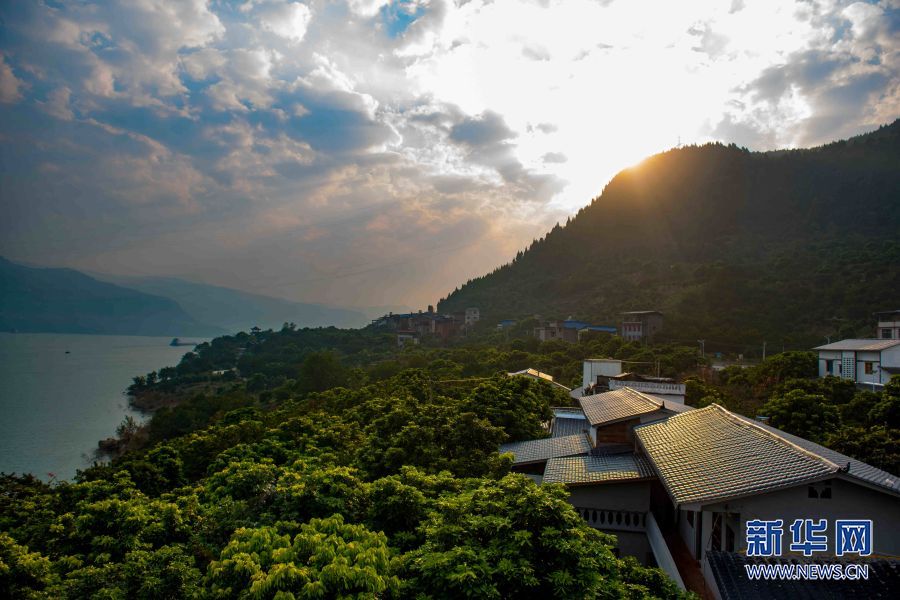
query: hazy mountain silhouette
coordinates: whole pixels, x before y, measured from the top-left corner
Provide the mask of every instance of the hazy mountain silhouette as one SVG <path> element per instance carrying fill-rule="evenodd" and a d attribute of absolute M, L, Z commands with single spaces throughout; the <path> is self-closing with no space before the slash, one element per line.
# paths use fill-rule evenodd
<path fill-rule="evenodd" d="M 278 329 L 286 322 L 293 322 L 302 327 L 332 326 L 341 327 L 362 327 L 370 320 L 362 311 L 331 307 L 319 304 L 295 302 L 218 286 L 197 283 L 169 277 L 133 277 L 96 274 L 96 277 L 143 292 L 175 300 L 190 316 L 232 332 L 247 331 L 253 326 Z"/>
<path fill-rule="evenodd" d="M 183 336 L 212 336 L 224 333 L 223 329 L 203 323 L 189 315 L 174 300 L 141 292 L 98 280 L 77 271 L 65 268 L 38 268 L 23 266 L 0 258 L 0 331 L 138 335 Z"/>

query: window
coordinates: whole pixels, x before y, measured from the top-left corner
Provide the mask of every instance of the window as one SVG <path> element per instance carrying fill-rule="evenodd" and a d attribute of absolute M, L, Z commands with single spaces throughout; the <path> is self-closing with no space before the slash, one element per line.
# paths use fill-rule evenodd
<path fill-rule="evenodd" d="M 827 481 L 820 484 L 808 485 L 808 498 L 827 499 L 832 499 L 832 494 L 831 481 Z"/>
<path fill-rule="evenodd" d="M 873 362 L 865 362 L 864 369 L 865 374 L 871 375 L 874 371 L 874 366 Z"/>
<path fill-rule="evenodd" d="M 883 328 L 885 329 L 881 329 L 881 335 L 882 339 L 892 339 L 892 330 L 888 328 Z"/>

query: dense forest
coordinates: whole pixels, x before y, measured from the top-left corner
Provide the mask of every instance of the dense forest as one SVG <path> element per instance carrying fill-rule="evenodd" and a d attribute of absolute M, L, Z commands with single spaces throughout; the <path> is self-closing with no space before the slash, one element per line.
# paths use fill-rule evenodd
<path fill-rule="evenodd" d="M 569 401 L 568 396 L 543 382 L 503 374 L 463 377 L 465 364 L 431 359 L 433 350 L 421 349 L 428 368 L 404 368 L 418 353 L 403 353 L 389 369 L 354 355 L 350 332 L 286 329 L 217 339 L 188 354 L 178 367 L 135 378 L 134 394 L 167 387 L 180 401 L 157 411 L 147 426 L 122 425 L 127 450 L 108 464 L 100 464 L 79 473 L 75 482 L 44 483 L 30 476 L 4 475 L 0 486 L 0 596 L 20 598 L 441 598 L 460 597 L 677 598 L 685 595 L 660 571 L 614 556 L 612 538 L 589 527 L 567 501 L 562 486 L 539 486 L 523 475 L 509 473 L 510 455 L 498 455 L 499 443 L 541 436 L 551 406 Z M 326 339 L 343 351 L 317 349 Z M 237 369 L 218 376 L 221 365 Z"/>
<path fill-rule="evenodd" d="M 567 393 L 545 382 L 506 375 L 505 371 L 535 366 L 569 384 L 578 382 L 581 362 L 586 356 L 617 356 L 636 370 L 688 377 L 688 401 L 696 407 L 715 402 L 748 415 L 766 414 L 773 425 L 819 442 L 893 472 L 900 470 L 900 379 L 879 394 L 861 392 L 843 380 L 814 378 L 815 357 L 807 352 L 776 354 L 753 368 L 731 367 L 716 375 L 691 346 L 642 346 L 602 333 L 571 344 L 520 337 L 500 342 L 472 339 L 450 346 L 396 348 L 390 337 L 372 330 L 300 329 L 288 324 L 279 331 L 260 331 L 219 338 L 186 354 L 178 366 L 135 377 L 131 390 L 136 399 L 148 394 L 171 398 L 145 425 L 128 420 L 119 428 L 120 448 L 112 460 L 81 471 L 73 482 L 43 482 L 31 476 L 0 475 L 0 598 L 445 598 L 456 597 L 679 598 L 685 595 L 660 571 L 614 555 L 614 539 L 589 527 L 569 503 L 562 485 L 538 485 L 523 475 L 510 473 L 510 455 L 498 454 L 499 443 L 543 436 L 551 407 L 572 402 Z"/>
<path fill-rule="evenodd" d="M 759 356 L 763 340 L 777 348 L 808 348 L 832 337 L 872 336 L 874 311 L 894 308 L 900 278 L 900 120 L 871 133 L 813 149 L 756 153 L 731 145 L 712 144 L 672 149 L 618 174 L 594 200 L 563 226 L 558 225 L 504 266 L 457 289 L 438 305 L 443 312 L 478 306 L 487 321 L 529 316 L 566 317 L 617 325 L 620 311 L 658 309 L 666 314 L 665 336 L 670 340 L 707 339 L 707 348 Z"/>

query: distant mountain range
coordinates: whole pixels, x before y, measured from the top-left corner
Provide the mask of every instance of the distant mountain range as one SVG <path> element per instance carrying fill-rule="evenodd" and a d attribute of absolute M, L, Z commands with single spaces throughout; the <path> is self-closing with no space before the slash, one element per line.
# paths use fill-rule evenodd
<path fill-rule="evenodd" d="M 684 147 L 658 154 L 615 176 L 600 195 L 564 226 L 558 225 L 505 266 L 463 285 L 438 304 L 442 312 L 478 305 L 486 322 L 539 314 L 549 318 L 573 316 L 588 321 L 618 325 L 621 310 L 661 310 L 665 315 L 665 335 L 685 343 L 706 338 L 708 347 L 736 351 L 768 341 L 769 348 L 806 347 L 825 342 L 825 336 L 874 336 L 874 311 L 895 308 L 900 300 L 900 119 L 869 134 L 811 149 L 759 153 L 720 144 Z"/>
<path fill-rule="evenodd" d="M 215 286 L 162 277 L 132 277 L 85 273 L 65 268 L 42 268 L 20 265 L 0 257 L 0 331 L 208 337 L 248 330 L 254 326 L 278 329 L 287 321 L 302 327 L 333 326 L 342 327 L 362 327 L 380 313 L 380 308 L 354 310 L 307 303 L 301 303 Z"/>
<path fill-rule="evenodd" d="M 72 269 L 60 268 L 37 268 L 21 266 L 0 257 L 0 331 L 77 333 L 133 335 L 186 336 L 211 336 L 223 334 L 226 330 L 199 321 L 190 315 L 172 299 L 141 292 L 98 280 Z"/>
<path fill-rule="evenodd" d="M 370 320 L 366 312 L 311 303 L 302 303 L 245 292 L 223 287 L 196 283 L 170 277 L 136 277 L 93 274 L 98 278 L 145 293 L 168 298 L 175 301 L 192 317 L 231 332 L 245 331 L 256 325 L 263 329 L 273 328 L 278 329 L 286 322 L 293 322 L 301 327 L 334 326 L 343 328 L 365 326 Z"/>

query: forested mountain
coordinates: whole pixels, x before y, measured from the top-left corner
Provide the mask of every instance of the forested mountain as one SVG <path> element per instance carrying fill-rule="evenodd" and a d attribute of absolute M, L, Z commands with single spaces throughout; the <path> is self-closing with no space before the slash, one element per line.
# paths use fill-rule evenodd
<path fill-rule="evenodd" d="M 341 327 L 362 327 L 370 320 L 363 312 L 317 304 L 296 302 L 212 285 L 197 283 L 169 277 L 125 277 L 97 274 L 98 278 L 143 292 L 172 299 L 194 318 L 232 332 L 247 331 L 254 326 L 262 328 L 280 328 L 284 322 L 293 322 L 302 327 L 332 326 Z"/>
<path fill-rule="evenodd" d="M 756 153 L 731 145 L 712 144 L 677 148 L 652 157 L 614 177 L 599 196 L 563 226 L 558 225 L 506 265 L 457 289 L 438 305 L 443 312 L 477 305 L 486 321 L 540 314 L 548 318 L 568 316 L 618 325 L 620 311 L 654 309 L 666 313 L 666 336 L 673 339 L 707 338 L 729 350 L 755 345 L 765 340 L 777 346 L 801 347 L 824 342 L 824 336 L 874 335 L 873 311 L 895 307 L 900 297 L 900 120 L 869 134 L 811 149 Z"/>
<path fill-rule="evenodd" d="M 201 323 L 189 315 L 175 301 L 99 281 L 75 270 L 54 268 L 35 268 L 18 265 L 0 257 L 0 331 L 177 336 L 210 336 L 222 333 L 222 329 Z"/>

